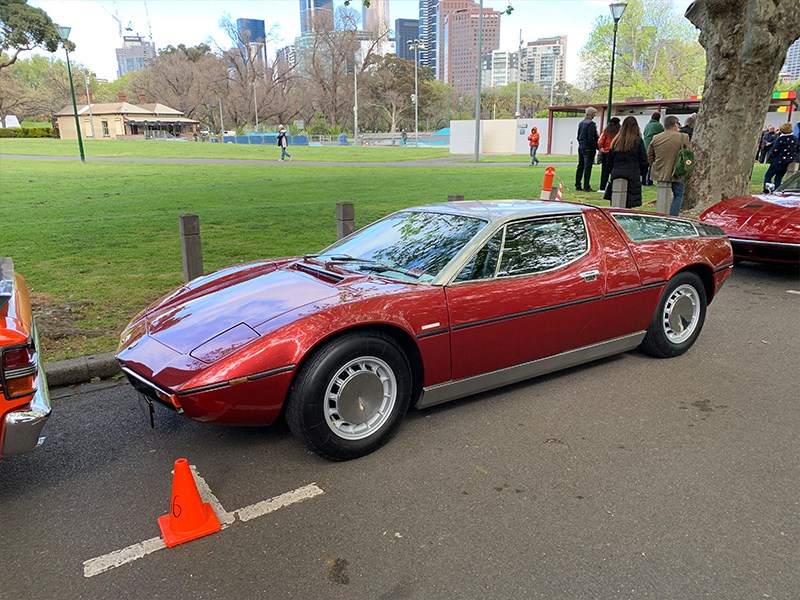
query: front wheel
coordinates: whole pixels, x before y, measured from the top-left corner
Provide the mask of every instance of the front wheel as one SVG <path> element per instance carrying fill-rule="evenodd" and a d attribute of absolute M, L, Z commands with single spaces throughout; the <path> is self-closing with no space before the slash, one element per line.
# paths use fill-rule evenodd
<path fill-rule="evenodd" d="M 332 341 L 318 349 L 303 365 L 290 391 L 287 401 L 286 418 L 291 431 L 316 453 L 331 460 L 349 460 L 372 452 L 385 444 L 396 430 L 410 403 L 412 386 L 410 368 L 406 357 L 394 340 L 383 334 L 375 332 L 350 334 Z"/>
<path fill-rule="evenodd" d="M 647 354 L 661 358 L 675 357 L 684 353 L 694 344 L 702 329 L 705 320 L 707 303 L 705 288 L 699 276 L 691 272 L 684 272 L 678 274 L 669 281 L 662 295 L 640 348 Z"/>

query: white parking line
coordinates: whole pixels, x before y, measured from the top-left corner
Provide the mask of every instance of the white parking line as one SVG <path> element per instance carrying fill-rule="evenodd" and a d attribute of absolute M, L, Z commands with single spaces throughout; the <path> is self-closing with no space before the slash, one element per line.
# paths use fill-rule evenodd
<path fill-rule="evenodd" d="M 231 512 L 227 512 L 213 493 L 207 483 L 198 473 L 195 466 L 191 465 L 191 469 L 202 500 L 211 504 L 220 522 L 223 530 L 233 524 L 237 518 L 241 521 L 248 521 L 266 515 L 279 509 L 314 497 L 323 494 L 323 490 L 313 483 L 280 495 Z M 156 551 L 167 548 L 161 537 L 155 537 L 83 562 L 85 578 L 91 577 L 139 559 Z"/>

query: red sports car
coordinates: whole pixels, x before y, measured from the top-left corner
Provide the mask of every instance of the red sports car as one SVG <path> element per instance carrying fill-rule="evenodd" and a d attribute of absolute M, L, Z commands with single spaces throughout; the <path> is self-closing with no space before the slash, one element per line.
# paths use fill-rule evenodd
<path fill-rule="evenodd" d="M 702 329 L 707 307 L 730 274 L 733 258 L 729 240 L 719 228 L 690 220 L 573 204 L 513 200 L 456 202 L 412 208 L 389 215 L 315 255 L 245 264 L 198 278 L 146 309 L 123 332 L 117 359 L 152 415 L 155 402 L 199 421 L 251 425 L 271 424 L 283 412 L 292 431 L 317 453 L 332 460 L 352 459 L 377 449 L 392 435 L 409 406 L 426 407 L 639 347 L 656 357 L 673 357 L 690 349 Z"/>
<path fill-rule="evenodd" d="M 719 226 L 727 233 L 731 240 L 736 261 L 743 260 L 800 264 L 800 171 L 783 182 L 781 186 L 770 194 L 743 196 L 723 200 L 705 211 L 700 217 L 701 221 Z"/>

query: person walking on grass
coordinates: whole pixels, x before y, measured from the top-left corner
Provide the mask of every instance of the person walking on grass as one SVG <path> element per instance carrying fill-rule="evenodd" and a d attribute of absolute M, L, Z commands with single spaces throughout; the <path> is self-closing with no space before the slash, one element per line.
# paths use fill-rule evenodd
<path fill-rule="evenodd" d="M 527 138 L 529 142 L 531 162 L 530 163 L 531 166 L 536 166 L 540 162 L 536 156 L 540 142 L 540 135 L 537 127 L 533 126 L 530 133 Z"/>
<path fill-rule="evenodd" d="M 279 125 L 279 132 L 277 140 L 277 144 L 281 149 L 281 156 L 280 161 L 284 161 L 287 156 L 291 162 L 293 156 L 287 151 L 288 145 L 288 138 L 287 133 L 283 125 Z"/>
<path fill-rule="evenodd" d="M 651 172 L 653 179 L 659 182 L 670 182 L 673 195 L 673 199 L 668 213 L 673 216 L 678 216 L 682 205 L 684 190 L 684 177 L 673 177 L 673 172 L 678 153 L 683 146 L 691 149 L 691 141 L 688 134 L 680 132 L 680 124 L 678 118 L 671 114 L 664 119 L 664 131 L 653 137 L 647 152 L 647 159 L 651 166 Z"/>
<path fill-rule="evenodd" d="M 598 132 L 594 119 L 597 113 L 597 109 L 593 107 L 588 107 L 585 112 L 585 117 L 579 124 L 577 133 L 578 149 L 578 164 L 576 172 L 575 185 L 575 190 L 589 192 L 594 191 L 590 186 L 590 181 L 593 163 L 598 146 Z"/>

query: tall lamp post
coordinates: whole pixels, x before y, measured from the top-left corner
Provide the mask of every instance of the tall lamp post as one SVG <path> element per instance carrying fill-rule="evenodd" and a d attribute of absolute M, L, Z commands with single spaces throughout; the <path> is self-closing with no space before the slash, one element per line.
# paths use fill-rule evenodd
<path fill-rule="evenodd" d="M 522 65 L 522 53 L 523 45 L 522 30 L 520 29 L 519 47 L 518 51 L 517 68 L 518 73 L 517 76 L 516 101 L 516 105 L 515 118 L 518 119 L 520 118 L 520 103 L 521 87 Z"/>
<path fill-rule="evenodd" d="M 609 123 L 612 116 L 612 101 L 614 74 L 618 24 L 627 6 L 627 2 L 624 1 L 620 2 L 614 2 L 609 5 L 614 22 L 614 30 L 612 50 L 612 55 L 610 79 L 608 100 L 607 113 L 607 119 L 606 123 Z"/>
<path fill-rule="evenodd" d="M 408 48 L 409 50 L 413 49 L 415 54 L 414 67 L 415 91 L 413 99 L 415 110 L 415 146 L 418 147 L 419 143 L 418 135 L 419 113 L 418 71 L 419 55 L 419 50 L 426 48 L 425 43 L 418 39 L 408 40 Z"/>
<path fill-rule="evenodd" d="M 62 41 L 62 45 L 65 49 L 68 69 L 68 73 L 70 85 L 77 135 L 78 140 L 80 157 L 81 161 L 85 163 L 85 155 L 82 140 L 77 107 L 69 56 L 69 49 L 63 42 L 68 40 L 69 35 L 71 31 L 71 27 L 65 27 L 57 26 L 58 31 Z"/>

